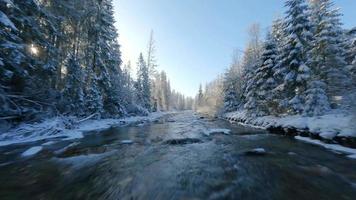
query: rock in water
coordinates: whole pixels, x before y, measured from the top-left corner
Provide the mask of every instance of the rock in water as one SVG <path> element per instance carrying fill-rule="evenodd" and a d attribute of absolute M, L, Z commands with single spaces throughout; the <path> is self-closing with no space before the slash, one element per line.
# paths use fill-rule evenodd
<path fill-rule="evenodd" d="M 133 141 L 131 140 L 123 140 L 119 142 L 122 144 L 133 144 Z"/>
<path fill-rule="evenodd" d="M 181 145 L 188 144 L 199 143 L 203 142 L 199 139 L 197 138 L 180 138 L 178 139 L 171 139 L 164 142 L 164 144 L 175 145 Z"/>
<path fill-rule="evenodd" d="M 40 146 L 34 146 L 36 147 L 32 147 L 27 150 L 21 154 L 23 157 L 27 157 L 32 156 L 38 153 L 42 150 L 42 147 Z"/>
<path fill-rule="evenodd" d="M 245 155 L 266 155 L 267 153 L 265 149 L 263 148 L 256 148 L 245 152 Z"/>

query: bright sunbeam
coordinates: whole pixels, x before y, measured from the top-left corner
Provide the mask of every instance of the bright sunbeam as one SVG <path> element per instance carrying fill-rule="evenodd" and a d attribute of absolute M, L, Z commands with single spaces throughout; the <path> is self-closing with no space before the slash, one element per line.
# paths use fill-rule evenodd
<path fill-rule="evenodd" d="M 38 56 L 39 52 L 39 49 L 33 44 L 31 44 L 29 48 L 30 53 L 35 56 Z"/>

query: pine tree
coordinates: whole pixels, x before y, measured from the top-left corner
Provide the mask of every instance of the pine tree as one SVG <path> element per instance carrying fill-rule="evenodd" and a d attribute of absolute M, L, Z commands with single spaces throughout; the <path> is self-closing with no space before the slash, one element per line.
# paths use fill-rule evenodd
<path fill-rule="evenodd" d="M 324 114 L 326 111 L 330 110 L 330 107 L 327 95 L 326 94 L 326 85 L 325 83 L 321 81 L 315 80 L 316 81 L 311 81 L 309 84 L 308 89 L 306 92 L 306 97 L 304 109 L 304 114 L 310 116 L 316 116 Z"/>
<path fill-rule="evenodd" d="M 278 54 L 277 47 L 277 42 L 273 36 L 268 32 L 263 51 L 261 58 L 261 66 L 256 70 L 255 75 L 252 80 L 253 80 L 253 84 L 255 91 L 254 97 L 249 97 L 255 102 L 256 106 L 254 112 L 259 116 L 267 115 L 273 113 L 274 109 L 278 106 L 274 100 L 271 91 L 275 89 L 277 85 L 277 83 L 274 77 L 274 72 L 275 74 L 274 68 L 276 64 L 276 58 Z"/>
<path fill-rule="evenodd" d="M 285 44 L 287 44 L 287 23 L 283 19 L 279 18 L 273 21 L 272 27 L 271 34 L 275 42 L 277 54 L 275 58 L 275 64 L 273 68 L 274 73 L 273 75 L 275 82 L 278 85 L 271 91 L 272 99 L 270 110 L 271 108 L 270 113 L 274 115 L 285 114 L 288 106 L 288 101 L 286 101 L 284 94 L 284 84 L 285 70 L 285 66 L 281 64 L 284 58 L 282 55 L 283 49 Z"/>
<path fill-rule="evenodd" d="M 284 77 L 283 82 L 279 87 L 283 89 L 283 94 L 285 95 L 282 105 L 288 105 L 288 112 L 294 114 L 301 113 L 303 109 L 302 107 L 305 95 L 304 93 L 307 88 L 307 84 L 311 76 L 311 71 L 307 63 L 308 54 L 310 50 L 311 38 L 311 29 L 307 10 L 309 9 L 305 3 L 305 0 L 288 0 L 285 5 L 288 9 L 286 22 L 287 26 L 285 30 L 287 37 L 285 42 L 282 48 L 280 58 L 278 58 L 279 62 L 278 70 L 276 75 L 280 77 Z"/>
<path fill-rule="evenodd" d="M 153 30 L 151 30 L 148 46 L 147 55 L 147 59 L 146 63 L 149 70 L 149 74 L 151 87 L 151 102 L 152 108 L 150 110 L 155 111 L 159 110 L 158 105 L 160 105 L 160 102 L 157 102 L 161 99 L 160 94 L 162 93 L 158 90 L 160 90 L 160 80 L 160 75 L 157 71 L 157 61 L 155 55 L 156 51 L 156 47 L 154 37 Z"/>
<path fill-rule="evenodd" d="M 137 72 L 137 81 L 136 85 L 137 95 L 137 100 L 139 104 L 140 105 L 148 111 L 150 111 L 151 107 L 150 99 L 151 95 L 150 89 L 149 72 L 145 61 L 143 58 L 142 52 L 139 56 L 139 58 L 137 64 L 138 71 Z"/>
<path fill-rule="evenodd" d="M 242 104 L 244 104 L 248 101 L 249 89 L 251 86 L 249 85 L 253 83 L 251 80 L 255 74 L 254 74 L 256 70 L 260 64 L 260 59 L 262 51 L 262 43 L 260 39 L 260 28 L 258 24 L 253 24 L 250 28 L 249 32 L 250 38 L 245 51 L 242 63 L 242 74 L 240 78 L 242 79 L 242 86 L 240 96 L 240 100 Z"/>
<path fill-rule="evenodd" d="M 12 91 L 22 91 L 24 86 L 29 78 L 28 75 L 28 70 L 29 66 L 23 67 L 26 61 L 25 50 L 24 46 L 20 37 L 18 37 L 19 33 L 18 29 L 8 16 L 17 10 L 14 5 L 10 0 L 8 5 L 4 0 L 0 0 L 0 48 L 1 46 L 0 55 L 0 77 L 1 75 L 0 84 L 0 117 L 4 117 L 17 115 L 21 115 L 21 108 L 18 108 L 18 104 L 13 104 L 10 96 L 9 96 Z"/>
<path fill-rule="evenodd" d="M 239 95 L 237 94 L 238 90 L 238 86 L 237 82 L 238 82 L 240 77 L 238 76 L 236 67 L 237 69 L 238 65 L 236 59 L 234 62 L 226 72 L 223 79 L 223 96 L 224 94 L 223 101 L 224 111 L 226 112 L 230 112 L 235 111 L 238 109 Z"/>
<path fill-rule="evenodd" d="M 103 107 L 103 101 L 102 96 L 98 83 L 98 79 L 92 69 L 88 68 L 87 73 L 87 79 L 86 81 L 87 85 L 85 93 L 85 98 L 86 114 L 89 115 L 95 113 L 97 113 L 101 115 L 104 112 Z"/>
<path fill-rule="evenodd" d="M 76 111 L 75 115 L 79 115 L 79 116 L 84 114 L 84 94 L 83 90 L 84 84 L 83 77 L 83 73 L 78 61 L 74 54 L 71 54 L 67 62 L 67 70 L 66 83 L 63 94 L 64 94 L 65 102 L 64 102 L 67 106 L 66 112 Z"/>
<path fill-rule="evenodd" d="M 197 107 L 199 107 L 203 105 L 204 97 L 202 86 L 202 84 L 200 84 L 199 87 L 197 98 Z"/>
<path fill-rule="evenodd" d="M 347 64 L 345 57 L 346 53 L 344 43 L 343 44 L 344 33 L 341 27 L 340 16 L 337 9 L 333 9 L 333 3 L 329 0 L 315 0 L 312 4 L 312 18 L 314 34 L 314 45 L 311 51 L 312 59 L 311 64 L 313 71 L 317 75 L 317 79 L 324 80 L 327 85 L 327 93 L 330 100 L 333 100 L 333 96 L 343 96 L 345 89 L 350 82 L 348 72 L 346 68 Z"/>

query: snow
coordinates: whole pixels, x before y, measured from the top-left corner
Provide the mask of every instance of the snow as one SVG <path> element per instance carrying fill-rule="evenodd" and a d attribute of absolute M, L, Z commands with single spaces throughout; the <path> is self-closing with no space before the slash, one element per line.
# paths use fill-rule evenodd
<path fill-rule="evenodd" d="M 342 146 L 337 144 L 327 144 L 318 140 L 307 138 L 308 137 L 295 136 L 295 139 L 308 143 L 321 146 L 327 149 L 346 154 L 348 154 L 348 157 L 351 158 L 356 159 L 356 149 L 345 147 Z"/>
<path fill-rule="evenodd" d="M 21 156 L 26 157 L 32 156 L 38 153 L 42 150 L 43 147 L 39 146 L 34 146 L 36 147 L 32 147 L 27 150 L 21 154 Z"/>
<path fill-rule="evenodd" d="M 254 126 L 252 127 L 265 129 L 271 126 L 278 127 L 291 128 L 295 128 L 301 130 L 307 130 L 311 133 L 319 136 L 325 139 L 331 140 L 337 136 L 340 137 L 356 137 L 356 125 L 354 122 L 354 117 L 350 115 L 337 111 L 320 116 L 312 117 L 308 117 L 300 115 L 288 116 L 282 117 L 268 116 L 262 117 L 252 118 L 247 115 L 246 111 L 238 111 L 225 114 L 224 117 L 228 119 L 239 121 L 240 120 L 244 120 L 243 125 Z M 349 148 L 334 144 L 326 144 L 320 141 L 304 137 L 297 136 L 294 138 L 310 143 L 316 144 L 335 151 L 350 154 L 348 157 L 356 159 L 356 149 Z"/>
<path fill-rule="evenodd" d="M 256 149 L 249 150 L 244 153 L 247 155 L 264 155 L 268 152 L 263 148 L 254 148 Z"/>
<path fill-rule="evenodd" d="M 133 144 L 133 141 L 131 140 L 123 140 L 119 142 L 122 144 Z"/>
<path fill-rule="evenodd" d="M 266 153 L 266 150 L 263 148 L 256 148 L 252 150 L 251 151 L 251 152 L 260 153 Z"/>
<path fill-rule="evenodd" d="M 62 140 L 73 140 L 83 138 L 83 133 L 91 131 L 108 129 L 113 126 L 122 126 L 131 124 L 140 121 L 153 121 L 158 118 L 162 116 L 167 113 L 161 112 L 156 112 L 146 116 L 139 116 L 116 119 L 112 119 L 88 120 L 81 122 L 77 124 L 73 123 L 73 118 L 67 117 L 58 117 L 47 119 L 40 123 L 32 124 L 26 124 L 26 123 L 19 125 L 19 126 L 8 131 L 0 134 L 0 146 L 5 146 L 15 144 L 25 143 L 51 139 L 54 138 Z"/>
<path fill-rule="evenodd" d="M 308 129 L 311 133 L 318 135 L 326 139 L 331 139 L 336 136 L 349 137 L 356 137 L 356 125 L 352 116 L 341 112 L 337 111 L 320 116 L 312 117 L 308 117 L 300 115 L 287 116 L 283 117 L 268 116 L 253 118 L 248 117 L 245 111 L 238 111 L 225 114 L 224 117 L 229 118 L 235 120 L 245 120 L 245 123 L 260 128 L 266 128 L 270 126 L 281 127 L 290 127 L 302 130 Z"/>
<path fill-rule="evenodd" d="M 212 129 L 206 130 L 202 133 L 204 133 L 204 135 L 209 136 L 212 134 L 219 133 L 226 134 L 224 135 L 229 135 L 231 131 L 232 130 L 227 129 L 217 128 L 216 129 Z"/>

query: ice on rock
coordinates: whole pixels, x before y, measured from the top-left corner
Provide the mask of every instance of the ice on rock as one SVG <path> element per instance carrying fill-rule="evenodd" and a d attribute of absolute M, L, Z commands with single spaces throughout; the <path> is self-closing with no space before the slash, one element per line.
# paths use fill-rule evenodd
<path fill-rule="evenodd" d="M 23 157 L 27 157 L 32 156 L 40 152 L 43 148 L 44 147 L 38 146 L 34 146 L 36 147 L 32 147 L 27 150 L 21 154 Z"/>
<path fill-rule="evenodd" d="M 121 140 L 120 143 L 123 144 L 133 144 L 133 141 L 131 140 Z"/>
<path fill-rule="evenodd" d="M 263 148 L 256 148 L 245 152 L 246 155 L 264 155 L 268 152 Z"/>
<path fill-rule="evenodd" d="M 204 131 L 204 135 L 209 136 L 213 134 L 222 134 L 229 135 L 231 131 L 232 130 L 227 129 L 223 129 L 217 128 L 219 129 L 211 129 Z"/>

